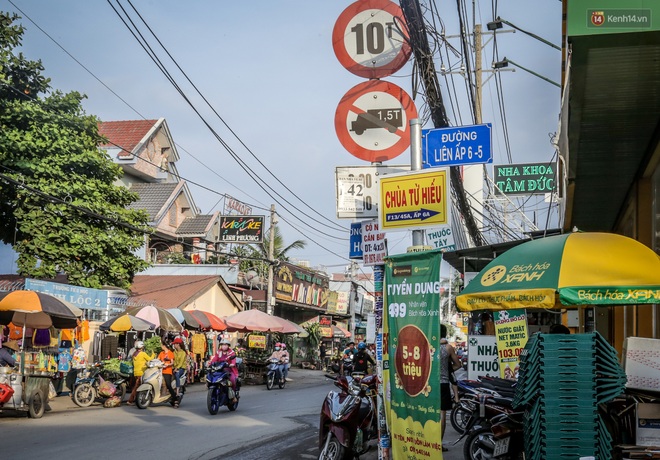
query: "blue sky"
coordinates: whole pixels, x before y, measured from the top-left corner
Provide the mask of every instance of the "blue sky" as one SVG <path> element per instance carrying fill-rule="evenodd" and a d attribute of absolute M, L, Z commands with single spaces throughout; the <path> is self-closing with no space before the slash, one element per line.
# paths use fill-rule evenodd
<path fill-rule="evenodd" d="M 326 225 L 319 224 L 284 202 L 276 207 L 286 240 L 307 239 L 307 249 L 292 254 L 315 265 L 338 266 L 347 264 L 349 220 L 335 219 L 334 167 L 368 164 L 345 151 L 334 133 L 334 113 L 340 99 L 352 87 L 366 80 L 349 73 L 338 62 L 331 46 L 333 24 L 351 1 L 307 1 L 298 0 L 235 2 L 225 1 L 133 0 L 133 4 L 180 65 L 228 125 L 271 172 L 304 201 L 304 205 L 273 180 L 202 101 L 160 49 L 159 55 L 214 129 L 250 166 L 253 172 L 268 180 L 286 199 L 319 221 L 332 220 Z M 197 205 L 205 214 L 219 209 L 220 194 L 226 193 L 253 206 L 255 214 L 267 214 L 255 208 L 269 208 L 272 201 L 232 159 L 144 52 L 107 2 L 63 0 L 0 0 L 0 9 L 19 13 L 14 4 L 97 77 L 91 75 L 25 17 L 21 21 L 26 28 L 21 51 L 30 59 L 41 59 L 54 89 L 86 93 L 85 110 L 105 121 L 140 119 L 139 115 L 98 82 L 98 78 L 147 119 L 165 117 L 181 156 L 177 166 L 182 176 L 216 192 L 190 185 Z M 557 130 L 560 89 L 522 70 L 502 74 L 502 84 L 514 164 L 551 160 L 553 153 L 548 134 Z M 561 2 L 557 0 L 506 0 L 496 11 L 501 17 L 558 45 L 561 38 Z M 561 53 L 517 31 L 497 36 L 500 57 L 506 57 L 559 83 Z M 484 85 L 483 121 L 493 123 L 495 163 L 507 162 L 500 131 L 493 78 Z M 439 1 L 434 4 L 442 14 L 447 37 L 458 32 L 455 1 Z M 388 234 L 390 253 L 404 252 L 411 240 L 409 231 Z M 410 63 L 394 75 L 386 78 L 413 95 Z M 491 1 L 476 2 L 477 20 L 484 25 L 493 18 Z M 389 164 L 409 164 L 407 151 Z M 486 44 L 485 67 L 491 63 L 492 42 Z M 471 124 L 466 107 L 461 110 L 463 124 Z M 457 94 L 465 94 L 465 85 L 457 83 Z M 420 108 L 424 101 L 418 93 L 415 100 Z M 456 38 L 447 38 L 456 48 L 460 47 Z M 447 102 L 445 81 L 440 79 Z"/>

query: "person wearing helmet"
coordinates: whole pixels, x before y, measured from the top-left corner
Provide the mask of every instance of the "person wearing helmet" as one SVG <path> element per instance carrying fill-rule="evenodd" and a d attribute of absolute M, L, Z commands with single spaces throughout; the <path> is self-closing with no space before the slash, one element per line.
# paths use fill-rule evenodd
<path fill-rule="evenodd" d="M 289 354 L 286 350 L 286 345 L 278 342 L 279 343 L 275 343 L 274 350 L 272 354 L 269 359 L 277 359 L 279 362 L 279 369 L 280 373 L 285 380 L 288 373 Z"/>
<path fill-rule="evenodd" d="M 133 357 L 134 377 L 134 383 L 132 391 L 127 404 L 132 405 L 136 397 L 137 389 L 140 385 L 142 380 L 142 377 L 147 367 L 147 362 L 154 359 L 154 355 L 148 354 L 145 350 L 145 345 L 143 341 L 139 340 L 135 344 L 136 351 Z"/>
<path fill-rule="evenodd" d="M 284 363 L 284 372 L 283 377 L 284 375 L 285 380 L 287 380 L 288 372 L 291 364 L 290 363 L 290 356 L 287 350 L 287 346 L 283 341 L 281 344 L 282 355 Z"/>
<path fill-rule="evenodd" d="M 176 337 L 172 343 L 174 349 L 173 372 L 173 376 L 175 380 L 175 387 L 176 385 L 175 394 L 174 407 L 177 408 L 181 398 L 180 392 L 181 384 L 181 378 L 185 372 L 187 365 L 187 356 L 184 347 L 184 342 L 180 337 Z"/>
<path fill-rule="evenodd" d="M 368 374 L 368 366 L 371 362 L 372 367 L 376 365 L 373 359 L 367 351 L 367 347 L 364 342 L 360 342 L 357 347 L 357 352 L 355 355 L 353 360 L 354 364 L 353 372 L 357 373 L 361 373 Z"/>
<path fill-rule="evenodd" d="M 229 339 L 223 338 L 219 343 L 219 348 L 209 362 L 209 364 L 217 362 L 226 362 L 230 369 L 230 373 L 229 377 L 232 387 L 232 391 L 235 391 L 236 387 L 236 383 L 239 371 L 236 362 L 236 353 L 231 348 Z M 231 399 L 235 400 L 236 398 L 232 396 Z M 231 391 L 229 395 L 233 395 Z"/>

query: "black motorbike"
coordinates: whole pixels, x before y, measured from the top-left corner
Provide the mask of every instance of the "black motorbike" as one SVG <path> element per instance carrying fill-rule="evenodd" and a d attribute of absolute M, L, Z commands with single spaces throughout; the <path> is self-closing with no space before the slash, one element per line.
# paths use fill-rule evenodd
<path fill-rule="evenodd" d="M 221 361 L 209 365 L 206 371 L 207 397 L 207 409 L 211 415 L 216 415 L 221 406 L 226 406 L 231 411 L 235 411 L 238 406 L 240 398 L 240 379 L 236 379 L 236 388 L 232 388 L 230 377 L 231 370 L 227 362 Z"/>
<path fill-rule="evenodd" d="M 478 403 L 478 396 L 481 394 L 497 397 L 503 397 L 512 398 L 515 391 L 515 382 L 505 379 L 484 377 L 480 380 L 459 380 L 457 384 L 459 396 L 459 403 L 452 410 L 450 416 L 450 421 L 453 427 L 459 434 L 463 434 L 473 411 Z M 485 408 L 486 412 L 485 417 L 490 418 L 501 413 L 496 409 L 488 405 Z"/>
<path fill-rule="evenodd" d="M 100 362 L 95 364 L 85 371 L 79 371 L 75 382 L 71 391 L 71 396 L 75 404 L 81 407 L 87 407 L 96 401 L 104 401 L 113 396 L 123 398 L 127 388 L 129 375 L 107 370 L 104 363 Z M 103 381 L 108 381 L 112 383 L 116 389 L 114 394 L 108 396 L 99 391 Z"/>
<path fill-rule="evenodd" d="M 268 390 L 271 390 L 276 383 L 281 390 L 285 387 L 286 381 L 284 376 L 281 370 L 282 363 L 278 359 L 274 358 L 270 358 L 268 362 L 266 378 L 266 386 Z"/>
<path fill-rule="evenodd" d="M 523 412 L 513 412 L 511 413 L 503 413 L 490 420 L 490 426 L 479 427 L 472 430 L 465 440 L 464 449 L 464 458 L 467 460 L 488 459 L 509 460 L 522 460 L 525 458 L 524 445 L 524 425 Z"/>
<path fill-rule="evenodd" d="M 378 379 L 375 375 L 368 375 L 361 379 L 339 376 L 325 375 L 333 381 L 340 391 L 330 391 L 323 402 L 320 419 L 319 436 L 320 460 L 340 460 L 348 458 L 357 458 L 369 450 L 369 441 L 378 438 L 378 428 L 376 402 L 376 395 Z"/>

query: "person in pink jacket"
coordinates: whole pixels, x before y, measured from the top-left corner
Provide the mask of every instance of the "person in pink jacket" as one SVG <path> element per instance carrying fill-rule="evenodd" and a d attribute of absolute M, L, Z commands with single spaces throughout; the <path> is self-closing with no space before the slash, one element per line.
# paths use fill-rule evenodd
<path fill-rule="evenodd" d="M 218 350 L 211 359 L 209 363 L 221 362 L 223 361 L 227 363 L 230 369 L 230 380 L 234 389 L 236 389 L 236 380 L 239 373 L 238 368 L 236 362 L 236 354 L 230 347 L 230 343 L 228 339 L 222 339 L 219 344 L 220 345 Z"/>

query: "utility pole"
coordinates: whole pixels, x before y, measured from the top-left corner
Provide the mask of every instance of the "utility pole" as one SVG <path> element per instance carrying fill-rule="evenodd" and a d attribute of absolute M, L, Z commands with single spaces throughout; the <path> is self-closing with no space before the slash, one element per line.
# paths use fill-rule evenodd
<path fill-rule="evenodd" d="M 274 250 L 275 228 L 277 221 L 275 210 L 275 205 L 271 203 L 270 212 L 269 246 L 268 257 L 268 274 L 266 306 L 266 311 L 268 315 L 273 315 L 273 289 L 274 267 L 275 260 L 274 259 Z"/>
<path fill-rule="evenodd" d="M 424 85 L 434 127 L 438 128 L 450 126 L 442 99 L 439 83 L 433 60 L 433 56 L 424 25 L 424 20 L 418 0 L 401 0 L 401 7 L 408 25 L 411 45 L 415 56 L 415 64 L 420 71 L 420 78 Z M 450 167 L 450 178 L 456 201 L 471 240 L 475 246 L 485 245 L 485 240 L 475 219 L 466 196 L 458 167 Z"/>
<path fill-rule="evenodd" d="M 474 212 L 478 227 L 480 231 L 483 229 L 483 217 L 484 209 L 483 205 L 484 195 L 483 191 L 484 175 L 484 165 L 480 164 L 474 165 L 465 165 L 463 172 L 463 181 L 467 198 L 471 208 Z M 474 29 L 475 51 L 475 91 L 474 112 L 475 124 L 480 125 L 482 121 L 482 35 L 481 24 L 476 24 Z"/>

